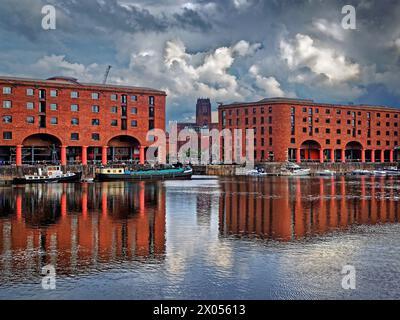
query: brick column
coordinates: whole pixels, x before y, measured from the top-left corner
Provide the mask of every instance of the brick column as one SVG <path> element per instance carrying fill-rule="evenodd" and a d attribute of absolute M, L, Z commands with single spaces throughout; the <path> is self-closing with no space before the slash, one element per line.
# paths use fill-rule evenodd
<path fill-rule="evenodd" d="M 320 159 L 320 163 L 324 163 L 324 150 L 322 149 L 320 149 L 320 157 L 319 155 Z"/>
<path fill-rule="evenodd" d="M 361 162 L 364 163 L 366 162 L 366 150 L 364 149 L 362 149 L 361 154 Z"/>
<path fill-rule="evenodd" d="M 297 163 L 301 163 L 301 149 L 299 148 L 297 149 L 296 150 L 296 161 Z"/>
<path fill-rule="evenodd" d="M 345 155 L 346 151 L 347 150 L 343 149 L 341 151 L 341 156 L 342 160 L 341 158 L 342 163 L 346 163 L 346 156 Z"/>
<path fill-rule="evenodd" d="M 144 146 L 140 146 L 140 155 L 139 153 L 140 164 L 143 164 L 141 165 L 145 164 L 145 148 Z"/>
<path fill-rule="evenodd" d="M 385 156 L 385 151 L 383 150 L 381 150 L 381 163 L 384 163 L 385 161 L 385 157 L 384 154 Z"/>
<path fill-rule="evenodd" d="M 16 148 L 16 165 L 18 166 L 22 166 L 22 147 L 24 146 L 20 145 L 17 145 Z"/>
<path fill-rule="evenodd" d="M 107 165 L 108 161 L 107 160 L 107 154 L 108 146 L 103 146 L 102 149 L 102 163 L 103 165 Z"/>
<path fill-rule="evenodd" d="M 87 148 L 89 147 L 85 146 L 82 146 L 82 155 L 81 159 L 82 161 L 82 165 L 86 166 L 87 164 Z"/>
<path fill-rule="evenodd" d="M 394 150 L 390 150 L 390 162 L 393 163 L 394 161 Z"/>
<path fill-rule="evenodd" d="M 62 166 L 66 166 L 67 164 L 67 146 L 63 146 L 65 145 L 61 146 L 61 164 Z"/>
<path fill-rule="evenodd" d="M 373 148 L 371 151 L 371 162 L 374 163 L 375 163 L 375 151 Z"/>
<path fill-rule="evenodd" d="M 334 163 L 335 163 L 335 149 L 331 149 L 331 162 Z"/>

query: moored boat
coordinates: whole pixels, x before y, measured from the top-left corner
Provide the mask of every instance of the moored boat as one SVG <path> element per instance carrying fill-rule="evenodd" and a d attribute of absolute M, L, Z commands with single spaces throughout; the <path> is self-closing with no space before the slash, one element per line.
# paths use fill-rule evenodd
<path fill-rule="evenodd" d="M 336 175 L 336 172 L 329 170 L 325 170 L 321 171 L 316 172 L 316 174 L 314 175 L 321 176 L 332 176 Z"/>
<path fill-rule="evenodd" d="M 311 170 L 309 169 L 303 169 L 299 166 L 293 163 L 289 163 L 282 167 L 280 172 L 279 175 L 284 176 L 307 176 L 311 175 Z"/>
<path fill-rule="evenodd" d="M 260 168 L 256 168 L 256 169 L 251 170 L 246 173 L 246 175 L 251 176 L 265 176 L 269 175 L 265 172 L 265 170 Z"/>
<path fill-rule="evenodd" d="M 22 177 L 13 179 L 13 184 L 27 184 L 48 183 L 53 183 L 76 182 L 80 182 L 82 173 L 80 172 L 76 173 L 70 172 L 63 173 L 60 166 L 50 166 L 43 169 L 39 167 L 38 172 L 32 175 L 25 175 Z"/>
<path fill-rule="evenodd" d="M 371 170 L 370 175 L 377 176 L 386 176 L 387 174 L 387 172 L 383 170 L 373 170 L 375 171 L 372 171 Z"/>
<path fill-rule="evenodd" d="M 400 169 L 399 169 L 396 167 L 390 167 L 388 168 L 384 168 L 384 171 L 388 174 L 386 175 L 393 176 L 399 176 L 400 174 Z"/>
<path fill-rule="evenodd" d="M 368 170 L 355 170 L 350 173 L 353 175 L 368 175 L 372 172 Z"/>
<path fill-rule="evenodd" d="M 136 180 L 140 181 L 147 180 L 170 180 L 187 179 L 191 179 L 193 173 L 193 169 L 189 167 L 185 168 L 177 168 L 147 169 L 141 169 L 131 170 L 128 168 L 109 168 L 100 168 L 96 170 L 96 181 L 107 181 L 130 180 Z"/>

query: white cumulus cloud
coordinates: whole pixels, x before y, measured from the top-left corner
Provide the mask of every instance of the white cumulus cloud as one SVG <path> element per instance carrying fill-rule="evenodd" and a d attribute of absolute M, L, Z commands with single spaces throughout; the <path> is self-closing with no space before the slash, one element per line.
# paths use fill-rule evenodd
<path fill-rule="evenodd" d="M 310 36 L 301 34 L 297 34 L 294 40 L 290 41 L 281 40 L 280 46 L 282 57 L 288 64 L 289 68 L 294 69 L 304 67 L 308 67 L 312 72 L 326 76 L 331 82 L 337 82 L 357 79 L 360 73 L 360 68 L 358 64 L 350 62 L 343 54 L 337 52 L 331 48 L 318 47 Z"/>

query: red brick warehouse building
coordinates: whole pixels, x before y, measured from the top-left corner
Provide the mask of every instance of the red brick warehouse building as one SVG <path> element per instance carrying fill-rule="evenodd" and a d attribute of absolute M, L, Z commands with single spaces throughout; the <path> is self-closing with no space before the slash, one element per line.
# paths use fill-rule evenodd
<path fill-rule="evenodd" d="M 308 162 L 393 162 L 400 159 L 398 150 L 399 142 L 399 134 L 400 110 L 388 107 L 357 105 L 338 105 L 317 103 L 311 100 L 303 100 L 279 98 L 273 98 L 250 103 L 237 103 L 219 106 L 220 129 L 242 129 L 244 133 L 246 129 L 255 129 L 255 161 L 260 162 L 266 161 L 283 162 L 287 161 Z M 246 150 L 244 142 L 241 150 Z"/>
<path fill-rule="evenodd" d="M 90 161 L 100 161 L 104 164 L 113 161 L 139 160 L 142 164 L 145 160 L 145 152 L 149 144 L 146 140 L 147 131 L 154 128 L 165 129 L 165 115 L 166 93 L 162 91 L 147 88 L 123 86 L 78 83 L 77 79 L 65 77 L 56 77 L 45 80 L 0 77 L 0 83 L 1 105 L 0 110 L 1 121 L 0 144 L 0 161 L 15 163 L 19 165 L 33 163 L 40 161 L 60 161 L 63 166 L 69 163 L 79 163 L 86 165 Z"/>

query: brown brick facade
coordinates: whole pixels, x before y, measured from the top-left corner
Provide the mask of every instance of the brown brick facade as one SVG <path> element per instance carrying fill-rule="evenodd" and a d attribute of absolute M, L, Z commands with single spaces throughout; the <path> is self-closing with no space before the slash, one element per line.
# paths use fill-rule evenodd
<path fill-rule="evenodd" d="M 255 158 L 256 162 L 270 161 L 281 162 L 290 161 L 305 162 L 309 161 L 322 162 L 394 162 L 398 157 L 400 110 L 393 108 L 356 105 L 341 105 L 319 104 L 309 100 L 275 99 L 266 99 L 258 102 L 226 105 L 219 106 L 220 130 L 249 129 L 255 129 Z"/>
<path fill-rule="evenodd" d="M 165 130 L 165 112 L 166 96 L 165 92 L 146 88 L 78 83 L 76 79 L 60 77 L 47 80 L 41 80 L 10 78 L 2 77 L 0 81 L 0 114 L 1 118 L 0 147 L 15 147 L 17 156 L 20 148 L 25 148 L 49 144 L 48 139 L 52 140 L 60 149 L 60 157 L 62 161 L 74 159 L 86 160 L 84 156 L 91 156 L 90 150 L 108 150 L 108 159 L 110 155 L 109 148 L 132 147 L 131 158 L 141 152 L 141 161 L 144 155 L 144 150 L 149 144 L 146 140 L 146 134 L 152 127 Z M 44 92 L 46 97 L 40 98 L 40 91 Z M 78 97 L 72 97 L 72 92 L 77 92 Z M 81 153 L 89 149 L 89 155 Z M 57 92 L 57 96 L 52 96 L 52 92 Z M 67 154 L 62 154 L 65 147 Z M 73 156 L 67 156 L 73 151 Z M 102 154 L 103 161 L 105 156 Z"/>

